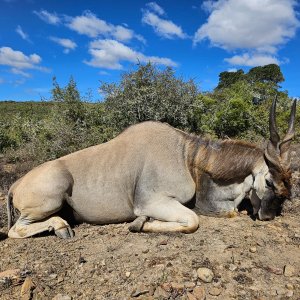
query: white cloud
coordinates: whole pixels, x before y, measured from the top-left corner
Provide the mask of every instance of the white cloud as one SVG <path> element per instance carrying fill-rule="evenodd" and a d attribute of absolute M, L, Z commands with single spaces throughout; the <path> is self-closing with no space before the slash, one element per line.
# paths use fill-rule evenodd
<path fill-rule="evenodd" d="M 131 30 L 125 27 L 121 26 L 114 26 L 111 34 L 116 40 L 123 41 L 127 41 L 132 39 L 134 35 L 134 32 Z"/>
<path fill-rule="evenodd" d="M 16 51 L 9 47 L 1 47 L 0 50 L 0 65 L 5 65 L 13 67 L 19 69 L 24 69 L 37 68 L 37 65 L 41 62 L 41 58 L 40 56 L 36 54 L 32 54 L 28 56 L 27 56 L 20 51 Z"/>
<path fill-rule="evenodd" d="M 165 12 L 162 7 L 161 7 L 155 2 L 150 2 L 146 4 L 147 7 L 154 12 L 159 15 L 164 15 L 165 13 Z"/>
<path fill-rule="evenodd" d="M 53 25 L 57 25 L 61 23 L 61 20 L 59 16 L 55 13 L 51 13 L 45 10 L 42 10 L 38 11 L 33 11 L 33 13 L 37 15 L 40 19 L 49 24 Z"/>
<path fill-rule="evenodd" d="M 146 24 L 151 26 L 158 35 L 168 39 L 179 38 L 183 39 L 188 37 L 187 36 L 183 31 L 182 28 L 170 20 L 167 20 L 162 18 L 157 14 L 161 15 L 165 13 L 164 12 L 163 9 L 154 2 L 152 2 L 147 4 L 148 9 L 143 10 L 143 13 L 142 22 Z M 160 8 L 161 10 L 157 9 Z"/>
<path fill-rule="evenodd" d="M 238 0 L 219 0 L 217 1 L 205 1 L 201 7 L 210 13 L 206 23 L 201 26 L 194 35 L 194 44 L 206 39 L 214 46 L 229 50 L 241 50 L 249 52 L 226 59 L 227 62 L 238 65 L 253 66 L 258 64 L 261 65 L 267 63 L 280 63 L 279 59 L 275 57 L 278 49 L 294 37 L 297 29 L 300 25 L 295 9 L 296 1 L 292 0 Z"/>
<path fill-rule="evenodd" d="M 295 4 L 294 0 L 238 0 L 220 0 L 215 2 L 207 1 L 205 3 L 206 8 L 210 9 L 211 13 L 206 23 L 199 28 L 194 37 L 194 42 L 196 43 L 204 39 L 209 39 L 213 45 L 226 49 L 254 49 L 269 52 L 275 52 L 278 46 L 285 43 L 295 35 L 296 30 L 299 25 L 294 8 Z"/>
<path fill-rule="evenodd" d="M 70 39 L 54 37 L 50 37 L 49 39 L 58 44 L 64 47 L 64 53 L 66 53 L 66 54 L 70 52 L 70 50 L 74 50 L 77 46 L 77 44 L 71 40 Z"/>
<path fill-rule="evenodd" d="M 24 32 L 20 25 L 18 25 L 16 29 L 16 31 L 21 37 L 23 39 L 29 42 L 31 42 L 27 33 Z"/>
<path fill-rule="evenodd" d="M 107 34 L 112 31 L 109 25 L 106 21 L 99 19 L 92 13 L 88 11 L 85 11 L 82 16 L 77 16 L 73 18 L 70 18 L 70 22 L 67 25 L 69 28 L 77 32 L 77 33 L 86 35 L 93 38 L 97 37 L 99 35 L 103 35 Z"/>
<path fill-rule="evenodd" d="M 230 58 L 226 58 L 225 61 L 233 65 L 242 66 L 247 66 L 252 67 L 257 66 L 261 66 L 269 64 L 275 64 L 279 65 L 281 63 L 275 56 L 260 54 L 255 54 L 251 55 L 247 53 L 240 55 L 236 55 Z"/>
<path fill-rule="evenodd" d="M 168 58 L 153 56 L 147 56 L 130 48 L 127 46 L 115 40 L 108 39 L 100 40 L 96 40 L 90 43 L 89 53 L 90 53 L 92 57 L 90 61 L 85 61 L 85 63 L 91 66 L 109 69 L 116 69 L 114 70 L 122 69 L 122 65 L 121 63 L 126 61 L 135 63 L 139 61 L 143 63 L 152 62 L 160 65 L 177 66 L 175 62 Z"/>
<path fill-rule="evenodd" d="M 32 76 L 28 73 L 23 71 L 25 69 L 34 69 L 45 72 L 51 71 L 47 68 L 40 66 L 40 64 L 42 60 L 40 56 L 36 54 L 35 53 L 27 56 L 23 52 L 14 50 L 12 48 L 8 47 L 1 47 L 0 50 L 0 65 L 8 66 L 11 67 L 10 72 L 18 75 L 22 75 L 24 77 L 28 77 Z"/>
<path fill-rule="evenodd" d="M 12 68 L 10 71 L 11 73 L 23 76 L 24 77 L 30 78 L 31 76 L 29 73 L 25 72 L 20 69 L 16 68 Z"/>
<path fill-rule="evenodd" d="M 125 42 L 129 41 L 134 38 L 144 42 L 144 38 L 142 36 L 135 34 L 133 30 L 126 27 L 128 26 L 114 25 L 109 23 L 104 20 L 98 18 L 96 15 L 89 11 L 85 11 L 81 16 L 72 17 L 68 17 L 67 20 L 66 26 L 80 34 L 86 35 L 92 38 L 101 37 L 117 39 L 119 41 Z"/>

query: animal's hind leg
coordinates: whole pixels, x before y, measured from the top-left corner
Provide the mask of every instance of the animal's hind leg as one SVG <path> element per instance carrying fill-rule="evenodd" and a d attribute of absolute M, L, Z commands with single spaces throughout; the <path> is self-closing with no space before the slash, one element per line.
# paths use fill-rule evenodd
<path fill-rule="evenodd" d="M 198 229 L 199 225 L 199 219 L 195 212 L 186 207 L 173 198 L 163 197 L 156 199 L 151 199 L 143 203 L 143 207 L 135 208 L 134 211 L 137 216 L 146 216 L 155 219 L 154 221 L 146 221 L 143 226 L 141 231 L 146 232 L 177 232 L 190 233 L 194 232 Z"/>
<path fill-rule="evenodd" d="M 54 230 L 56 235 L 61 238 L 71 238 L 75 236 L 71 228 L 67 222 L 61 218 L 57 216 L 52 216 L 45 219 L 41 221 L 31 223 L 30 219 L 21 216 L 11 229 L 9 230 L 8 235 L 11 238 L 26 238 L 37 234 L 46 231 L 50 231 Z"/>

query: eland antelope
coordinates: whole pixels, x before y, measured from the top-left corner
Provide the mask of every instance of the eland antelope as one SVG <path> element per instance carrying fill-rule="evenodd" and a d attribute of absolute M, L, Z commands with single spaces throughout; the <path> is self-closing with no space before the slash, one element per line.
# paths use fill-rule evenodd
<path fill-rule="evenodd" d="M 68 206 L 70 215 L 77 221 L 98 224 L 106 224 L 122 222 L 131 222 L 129 229 L 136 232 L 178 232 L 191 233 L 197 230 L 199 223 L 198 215 L 186 206 L 194 197 L 196 209 L 202 214 L 219 216 L 229 214 L 235 211 L 242 200 L 248 195 L 253 206 L 254 213 L 262 220 L 274 219 L 277 210 L 282 204 L 283 200 L 290 197 L 290 179 L 291 179 L 289 150 L 294 131 L 296 100 L 292 106 L 288 130 L 284 139 L 280 141 L 275 122 L 276 98 L 271 107 L 269 120 L 270 128 L 270 139 L 265 150 L 252 144 L 240 141 L 227 140 L 223 141 L 209 141 L 174 128 L 167 124 L 150 121 L 131 126 L 115 138 L 106 143 L 87 148 L 41 165 L 32 170 L 12 185 L 8 194 L 9 238 L 25 238 L 52 229 L 58 237 L 65 238 L 73 237 L 74 233 L 61 213 L 64 207 Z M 16 223 L 12 226 L 11 216 L 12 206 L 19 210 L 20 216 Z"/>

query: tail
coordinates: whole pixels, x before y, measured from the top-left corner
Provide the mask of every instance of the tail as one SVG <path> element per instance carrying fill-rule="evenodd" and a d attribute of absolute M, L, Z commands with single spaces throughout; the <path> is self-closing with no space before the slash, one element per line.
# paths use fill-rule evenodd
<path fill-rule="evenodd" d="M 9 231 L 12 226 L 13 226 L 12 221 L 13 223 L 13 214 L 14 216 L 13 207 L 13 202 L 12 204 L 13 194 L 10 192 L 9 191 L 7 198 L 7 209 L 8 225 L 8 229 Z"/>

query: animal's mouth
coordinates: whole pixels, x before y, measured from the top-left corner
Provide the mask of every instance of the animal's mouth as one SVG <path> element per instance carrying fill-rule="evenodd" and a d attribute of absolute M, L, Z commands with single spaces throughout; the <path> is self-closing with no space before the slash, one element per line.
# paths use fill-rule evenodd
<path fill-rule="evenodd" d="M 275 215 L 269 216 L 271 215 L 263 215 L 261 211 L 261 208 L 260 208 L 257 214 L 258 219 L 262 221 L 270 221 L 274 219 L 275 217 Z"/>

